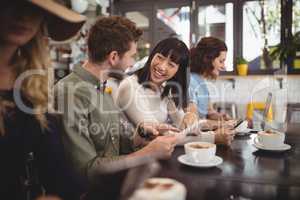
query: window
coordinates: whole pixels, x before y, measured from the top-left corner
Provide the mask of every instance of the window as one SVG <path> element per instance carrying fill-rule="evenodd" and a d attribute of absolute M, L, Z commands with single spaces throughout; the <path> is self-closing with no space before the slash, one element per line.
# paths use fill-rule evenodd
<path fill-rule="evenodd" d="M 157 42 L 168 37 L 177 37 L 186 43 L 187 46 L 190 46 L 190 7 L 186 6 L 175 8 L 158 9 L 156 13 L 156 17 L 158 21 L 157 27 L 155 33 Z"/>
<path fill-rule="evenodd" d="M 228 50 L 226 62 L 226 72 L 222 74 L 235 74 L 235 69 L 236 57 L 243 57 L 249 61 L 249 74 L 272 74 L 276 72 L 282 73 L 287 70 L 277 70 L 282 66 L 287 68 L 288 73 L 300 73 L 300 52 L 296 52 L 297 63 L 293 65 L 293 71 L 288 70 L 291 65 L 284 65 L 284 63 L 274 59 L 270 56 L 280 42 L 286 43 L 291 35 L 300 31 L 300 0 L 212 0 L 214 1 L 190 0 L 155 1 L 139 0 L 120 0 L 115 3 L 117 7 L 131 11 L 127 16 L 134 21 L 145 30 L 145 41 L 143 45 L 150 48 L 158 42 L 166 37 L 175 36 L 182 40 L 190 47 L 194 46 L 202 37 L 211 36 L 222 39 L 227 44 Z M 141 7 L 149 13 L 141 11 Z M 124 11 L 120 13 L 124 14 Z"/>
<path fill-rule="evenodd" d="M 215 5 L 200 6 L 198 10 L 198 22 L 197 31 L 198 35 L 197 40 L 198 41 L 203 37 L 211 36 L 216 37 L 224 41 L 228 48 L 226 63 L 226 71 L 233 71 L 233 3 L 225 3 L 227 4 Z"/>
<path fill-rule="evenodd" d="M 294 0 L 293 5 L 293 18 L 292 33 L 295 34 L 295 33 L 300 31 L 300 0 Z"/>
<path fill-rule="evenodd" d="M 243 57 L 249 61 L 249 69 L 255 71 L 269 69 L 275 69 L 280 67 L 280 62 L 273 62 L 269 55 L 272 50 L 272 47 L 280 43 L 280 24 L 281 10 L 280 0 L 266 0 L 264 1 L 252 1 L 246 2 L 243 6 Z"/>
<path fill-rule="evenodd" d="M 135 12 L 127 12 L 125 15 L 126 17 L 136 23 L 136 26 L 140 28 L 145 29 L 149 28 L 150 24 L 149 26 L 149 18 L 147 17 L 147 13 L 138 11 L 133 11 Z"/>
<path fill-rule="evenodd" d="M 136 23 L 137 27 L 142 29 L 143 30 L 143 34 L 141 39 L 139 40 L 137 50 L 138 48 L 138 52 L 136 56 L 136 60 L 139 60 L 143 58 L 148 55 L 149 55 L 149 51 L 151 46 L 150 29 L 150 19 L 149 21 L 150 16 L 150 12 L 148 11 L 129 11 L 131 12 L 126 12 L 125 15 L 126 17 Z"/>

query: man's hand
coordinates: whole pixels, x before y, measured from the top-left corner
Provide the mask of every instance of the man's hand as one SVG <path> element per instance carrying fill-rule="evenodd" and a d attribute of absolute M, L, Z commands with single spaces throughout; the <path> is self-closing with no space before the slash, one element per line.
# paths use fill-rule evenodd
<path fill-rule="evenodd" d="M 154 154 L 158 155 L 158 157 L 164 159 L 169 158 L 174 150 L 175 145 L 176 147 L 177 141 L 177 137 L 174 135 L 169 135 L 165 136 L 159 136 L 157 137 L 153 140 L 146 146 L 141 150 L 147 152 L 145 153 Z"/>
<path fill-rule="evenodd" d="M 164 135 L 165 132 L 178 132 L 181 131 L 177 128 L 171 125 L 164 123 L 158 123 L 148 122 L 144 122 L 139 124 L 150 138 L 154 138 L 160 135 Z"/>

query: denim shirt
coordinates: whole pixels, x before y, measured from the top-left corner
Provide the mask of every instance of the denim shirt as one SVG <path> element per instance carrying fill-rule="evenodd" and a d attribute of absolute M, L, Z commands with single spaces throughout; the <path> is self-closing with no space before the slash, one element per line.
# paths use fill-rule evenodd
<path fill-rule="evenodd" d="M 200 117 L 206 117 L 208 113 L 209 97 L 209 91 L 205 80 L 202 76 L 195 73 L 191 73 L 190 80 L 189 89 L 189 93 L 190 101 L 196 104 L 197 105 L 198 113 Z"/>

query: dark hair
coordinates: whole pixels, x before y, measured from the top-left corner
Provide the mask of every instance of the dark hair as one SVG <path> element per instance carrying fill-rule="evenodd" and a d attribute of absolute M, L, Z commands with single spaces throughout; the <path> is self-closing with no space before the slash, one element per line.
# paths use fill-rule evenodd
<path fill-rule="evenodd" d="M 180 40 L 176 38 L 168 38 L 159 42 L 154 48 L 151 52 L 147 61 L 144 67 L 136 72 L 137 77 L 140 84 L 150 81 L 150 70 L 151 62 L 156 53 L 160 53 L 166 57 L 170 56 L 170 59 L 174 62 L 179 65 L 179 68 L 175 75 L 169 80 L 167 82 L 162 93 L 161 98 L 163 98 L 167 96 L 171 93 L 173 99 L 177 107 L 182 106 L 184 109 L 187 105 L 187 98 L 188 84 L 187 71 L 189 63 L 189 52 L 188 48 L 185 43 Z M 179 83 L 179 88 L 177 88 L 173 83 Z M 182 103 L 180 101 L 182 97 Z"/>
<path fill-rule="evenodd" d="M 130 49 L 130 42 L 136 42 L 142 34 L 142 30 L 136 27 L 135 23 L 124 17 L 118 16 L 111 16 L 109 17 L 101 17 L 97 19 L 95 23 L 91 28 L 89 32 L 88 39 L 87 44 L 88 42 L 88 53 L 89 59 L 93 62 L 103 62 L 109 54 L 109 53 L 113 51 L 117 51 L 120 56 Z"/>
<path fill-rule="evenodd" d="M 195 72 L 195 73 L 203 75 L 209 78 L 215 79 L 216 78 L 212 72 L 214 68 L 212 64 L 213 60 L 219 56 L 222 51 L 227 51 L 227 47 L 225 43 L 221 40 L 217 38 L 211 37 L 203 37 L 199 42 L 196 47 L 191 49 L 191 62 L 190 64 L 191 72 Z"/>

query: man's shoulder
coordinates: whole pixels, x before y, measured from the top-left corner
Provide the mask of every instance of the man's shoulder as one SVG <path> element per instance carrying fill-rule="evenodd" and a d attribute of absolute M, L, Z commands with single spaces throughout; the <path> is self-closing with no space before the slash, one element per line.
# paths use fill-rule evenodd
<path fill-rule="evenodd" d="M 57 85 L 63 85 L 69 83 L 75 83 L 81 81 L 82 81 L 78 75 L 77 75 L 73 72 L 72 72 L 66 76 L 58 81 L 56 84 Z"/>
<path fill-rule="evenodd" d="M 94 91 L 94 86 L 80 78 L 76 73 L 72 72 L 71 73 L 56 83 L 54 87 L 56 97 L 58 95 L 64 95 L 69 94 L 71 93 L 73 97 L 87 98 L 90 96 L 92 91 Z"/>

